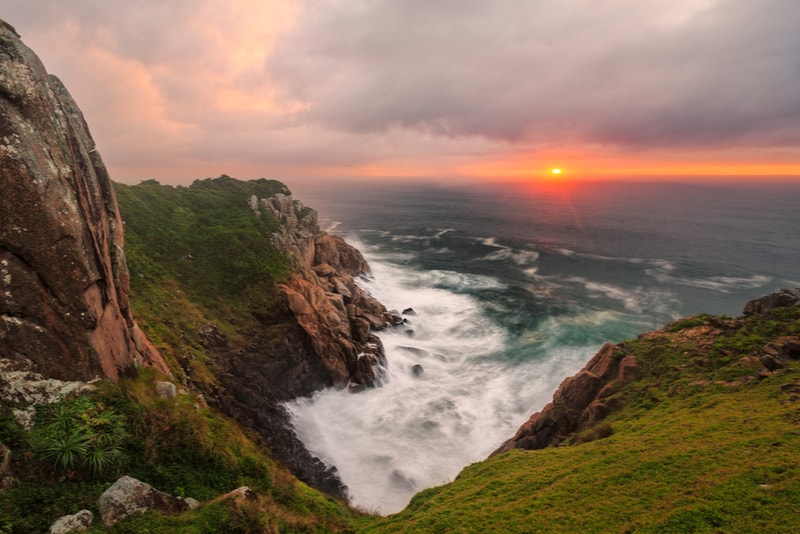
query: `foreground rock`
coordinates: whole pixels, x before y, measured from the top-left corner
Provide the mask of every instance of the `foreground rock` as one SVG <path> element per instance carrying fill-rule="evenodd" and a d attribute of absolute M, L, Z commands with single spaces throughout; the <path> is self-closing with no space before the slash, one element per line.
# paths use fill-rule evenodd
<path fill-rule="evenodd" d="M 170 514 L 183 512 L 189 510 L 191 506 L 190 501 L 179 497 L 173 496 L 157 490 L 147 484 L 128 476 L 124 476 L 119 479 L 98 498 L 98 506 L 102 522 L 107 527 L 113 526 L 117 521 L 136 513 L 144 513 L 152 510 L 156 510 Z"/>
<path fill-rule="evenodd" d="M 57 77 L 48 76 L 40 61 L 7 23 L 0 21 L 0 206 L 0 360 L 12 361 L 40 375 L 66 381 L 87 381 L 99 376 L 115 379 L 143 363 L 168 373 L 165 363 L 133 321 L 129 304 L 129 278 L 123 249 L 122 226 L 110 179 L 79 109 Z"/>
<path fill-rule="evenodd" d="M 64 516 L 55 521 L 49 530 L 49 534 L 67 534 L 75 532 L 85 532 L 92 524 L 94 517 L 92 512 L 88 510 L 82 510 L 76 514 Z"/>

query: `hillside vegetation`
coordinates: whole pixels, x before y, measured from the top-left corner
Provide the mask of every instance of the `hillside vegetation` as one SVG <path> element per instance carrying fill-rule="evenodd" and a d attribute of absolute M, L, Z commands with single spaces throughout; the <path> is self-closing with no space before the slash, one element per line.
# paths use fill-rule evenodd
<path fill-rule="evenodd" d="M 619 345 L 616 357 L 635 356 L 641 366 L 639 376 L 614 394 L 614 411 L 597 425 L 572 436 L 560 446 L 536 451 L 514 450 L 468 467 L 451 483 L 419 493 L 404 511 L 389 517 L 365 515 L 299 481 L 272 455 L 270 439 L 223 416 L 203 399 L 221 390 L 218 360 L 251 344 L 250 332 L 286 338 L 279 325 L 285 311 L 276 296 L 276 286 L 290 274 L 289 260 L 268 239 L 278 223 L 266 213 L 257 218 L 247 204 L 249 198 L 289 192 L 279 181 L 240 182 L 225 176 L 175 188 L 150 181 L 134 186 L 117 185 L 120 209 L 124 221 L 134 316 L 165 357 L 183 391 L 172 401 L 155 395 L 156 374 L 147 370 L 117 383 L 103 383 L 96 391 L 37 409 L 38 425 L 29 431 L 18 425 L 9 406 L 0 406 L 0 441 L 12 450 L 0 496 L 0 534 L 44 532 L 56 518 L 85 508 L 97 513 L 97 498 L 120 474 L 128 474 L 172 494 L 199 499 L 204 505 L 174 517 L 155 512 L 123 519 L 109 531 L 118 533 L 327 532 L 481 533 L 486 532 L 800 532 L 800 362 L 790 358 L 763 369 L 763 358 L 789 343 L 800 344 L 800 307 L 787 307 L 736 319 L 703 315 L 682 320 Z M 223 495 L 244 484 L 259 494 L 255 502 L 227 498 Z M 210 350 L 222 335 L 225 350 Z M 97 519 L 89 532 L 106 532 Z"/>
<path fill-rule="evenodd" d="M 643 365 L 641 377 L 619 392 L 620 408 L 596 427 L 574 437 L 571 445 L 535 451 L 516 450 L 470 466 L 451 484 L 423 491 L 414 498 L 406 510 L 388 518 L 365 518 L 357 521 L 360 532 L 714 532 L 800 532 L 800 365 L 794 360 L 772 373 L 764 373 L 757 354 L 786 335 L 800 335 L 800 307 L 775 309 L 767 315 L 735 320 L 702 316 L 674 323 L 669 328 L 625 342 L 619 356 L 634 354 Z"/>
<path fill-rule="evenodd" d="M 279 224 L 266 212 L 257 218 L 247 203 L 252 194 L 262 198 L 289 191 L 281 182 L 266 180 L 244 182 L 225 177 L 197 181 L 188 187 L 170 187 L 151 180 L 135 186 L 116 185 L 125 227 L 126 254 L 131 276 L 132 305 L 136 319 L 167 360 L 177 379 L 186 389 L 175 399 L 159 398 L 154 384 L 163 378 L 146 369 L 117 383 L 105 382 L 95 391 L 37 408 L 36 425 L 30 432 L 18 425 L 10 406 L 0 405 L 0 441 L 12 451 L 0 474 L 13 473 L 13 477 L 0 477 L 5 487 L 0 493 L 0 534 L 45 532 L 56 518 L 85 509 L 93 511 L 96 519 L 89 532 L 106 532 L 99 520 L 97 498 L 122 473 L 138 479 L 170 494 L 194 498 L 204 503 L 200 508 L 174 517 L 154 512 L 125 519 L 109 530 L 122 533 L 311 532 L 347 532 L 354 513 L 344 504 L 303 484 L 272 456 L 261 437 L 209 407 L 200 392 L 218 387 L 216 357 L 203 346 L 204 325 L 215 324 L 211 336 L 224 334 L 232 350 L 247 343 L 241 332 L 259 323 L 252 314 L 281 316 L 274 286 L 290 274 L 288 258 L 271 244 L 270 235 Z M 249 486 L 259 495 L 256 501 L 221 497 L 240 486 Z"/>

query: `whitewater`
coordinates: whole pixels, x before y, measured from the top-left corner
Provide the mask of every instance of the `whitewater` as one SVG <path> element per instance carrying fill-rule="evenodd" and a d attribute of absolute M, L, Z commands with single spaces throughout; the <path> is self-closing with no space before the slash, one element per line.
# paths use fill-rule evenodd
<path fill-rule="evenodd" d="M 703 312 L 737 314 L 744 302 L 778 287 L 798 285 L 796 273 L 800 250 L 793 237 L 800 229 L 800 220 L 794 207 L 800 199 L 798 187 L 773 192 L 698 188 L 624 187 L 585 191 L 537 191 L 515 188 L 460 188 L 402 187 L 343 190 L 332 191 L 316 189 L 298 194 L 364 254 L 372 269 L 359 283 L 388 308 L 403 314 L 405 324 L 379 332 L 388 359 L 382 386 L 356 394 L 332 389 L 286 404 L 298 434 L 309 450 L 328 465 L 336 467 L 354 505 L 374 513 L 389 514 L 402 510 L 417 491 L 453 480 L 463 467 L 487 457 L 531 415 L 546 404 L 561 381 L 579 370 L 606 341 L 619 342 L 684 315 Z M 742 224 L 741 209 L 763 214 Z M 770 209 L 752 210 L 754 201 Z"/>

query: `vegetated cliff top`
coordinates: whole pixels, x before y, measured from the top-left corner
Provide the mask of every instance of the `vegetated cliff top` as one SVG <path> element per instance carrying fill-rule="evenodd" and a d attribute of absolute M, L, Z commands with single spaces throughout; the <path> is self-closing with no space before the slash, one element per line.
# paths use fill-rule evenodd
<path fill-rule="evenodd" d="M 560 446 L 528 451 L 514 449 L 466 468 L 452 483 L 420 492 L 403 512 L 387 518 L 365 518 L 358 529 L 368 532 L 800 532 L 800 463 L 800 305 L 774 307 L 748 306 L 753 314 L 735 319 L 702 315 L 677 321 L 662 329 L 610 347 L 615 362 L 634 357 L 640 365 L 635 378 L 613 387 L 603 399 L 610 408 L 608 415 L 574 431 L 561 434 L 551 442 Z M 571 409 L 556 397 L 555 422 Z"/>

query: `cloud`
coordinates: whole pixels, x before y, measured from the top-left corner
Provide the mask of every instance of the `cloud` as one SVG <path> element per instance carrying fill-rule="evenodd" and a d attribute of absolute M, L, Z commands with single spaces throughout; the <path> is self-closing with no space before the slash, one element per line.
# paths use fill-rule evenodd
<path fill-rule="evenodd" d="M 42 59 L 49 71 L 61 77 L 86 115 L 103 157 L 116 179 L 168 178 L 178 181 L 225 172 L 242 176 L 405 175 L 511 172 L 565 156 L 591 170 L 593 160 L 611 169 L 626 157 L 644 169 L 657 151 L 675 169 L 681 161 L 735 160 L 739 153 L 752 164 L 769 156 L 787 168 L 800 160 L 800 33 L 793 27 L 800 16 L 797 0 L 435 0 L 137 0 L 39 0 L 35 3 L 0 0 L 0 11 Z"/>
<path fill-rule="evenodd" d="M 281 83 L 284 94 L 309 103 L 306 119 L 337 129 L 365 133 L 382 132 L 395 128 L 416 129 L 443 136 L 477 136 L 513 142 L 558 139 L 640 146 L 685 145 L 695 143 L 757 142 L 764 135 L 787 144 L 798 142 L 797 120 L 800 116 L 800 79 L 800 35 L 794 22 L 800 17 L 800 4 L 793 0 L 690 2 L 515 0 L 485 1 L 356 0 L 348 2 L 309 2 L 300 23 L 279 42 L 268 63 L 269 76 Z"/>

